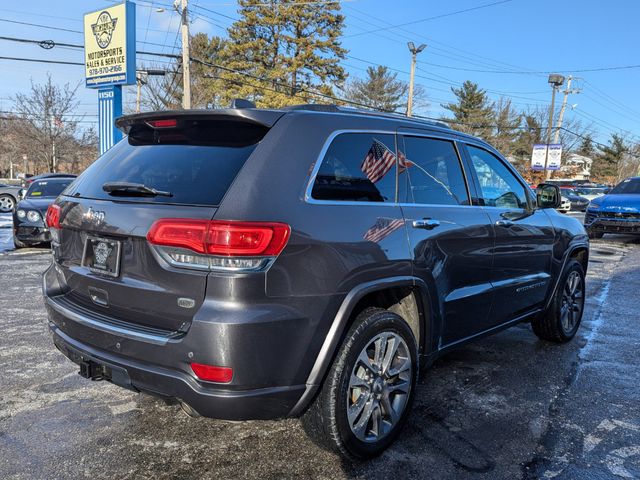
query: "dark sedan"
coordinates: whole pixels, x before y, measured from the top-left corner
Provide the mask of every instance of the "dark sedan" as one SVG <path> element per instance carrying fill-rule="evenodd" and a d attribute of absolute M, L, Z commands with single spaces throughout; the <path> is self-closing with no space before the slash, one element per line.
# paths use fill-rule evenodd
<path fill-rule="evenodd" d="M 571 203 L 571 211 L 585 211 L 589 204 L 589 200 L 579 195 L 574 189 L 568 188 L 561 188 L 562 196 L 568 198 Z"/>
<path fill-rule="evenodd" d="M 45 223 L 45 218 L 46 212 L 49 206 L 56 198 L 74 179 L 72 178 L 46 178 L 48 179 L 38 180 L 32 183 L 27 191 L 24 199 L 19 202 L 13 214 L 14 234 L 14 244 L 16 248 L 20 248 L 32 245 L 50 242 L 50 233 L 48 228 Z"/>
<path fill-rule="evenodd" d="M 606 233 L 633 233 L 640 234 L 640 176 L 627 178 L 611 190 L 609 194 L 601 196 L 590 202 L 585 218 L 585 226 L 591 238 L 600 238 Z"/>

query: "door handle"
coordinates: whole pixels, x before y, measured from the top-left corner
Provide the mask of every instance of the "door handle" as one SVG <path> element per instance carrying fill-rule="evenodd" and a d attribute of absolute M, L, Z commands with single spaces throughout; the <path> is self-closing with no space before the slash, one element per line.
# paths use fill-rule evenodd
<path fill-rule="evenodd" d="M 441 223 L 437 220 L 431 219 L 423 219 L 419 220 L 414 220 L 412 223 L 413 228 L 417 228 L 422 229 L 431 230 L 439 226 L 440 224 Z"/>
<path fill-rule="evenodd" d="M 507 220 L 499 220 L 495 222 L 495 225 L 498 226 L 506 227 L 507 228 L 512 226 L 515 224 L 511 221 Z"/>

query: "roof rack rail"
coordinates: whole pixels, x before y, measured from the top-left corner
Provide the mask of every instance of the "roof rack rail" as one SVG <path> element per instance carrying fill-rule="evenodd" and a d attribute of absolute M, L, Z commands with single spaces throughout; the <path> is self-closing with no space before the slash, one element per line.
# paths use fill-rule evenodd
<path fill-rule="evenodd" d="M 347 106 L 340 106 L 333 104 L 302 104 L 283 107 L 282 110 L 298 110 L 324 112 L 341 113 L 354 113 L 366 115 L 383 117 L 414 121 L 428 125 L 442 128 L 451 129 L 449 125 L 444 122 L 416 117 L 407 117 L 399 113 L 377 111 L 364 108 L 358 108 Z"/>

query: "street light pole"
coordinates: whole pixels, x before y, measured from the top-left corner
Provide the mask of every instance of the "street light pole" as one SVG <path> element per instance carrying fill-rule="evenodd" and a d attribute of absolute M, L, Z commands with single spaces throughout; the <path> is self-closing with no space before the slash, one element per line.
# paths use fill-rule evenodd
<path fill-rule="evenodd" d="M 136 113 L 140 113 L 141 94 L 141 90 L 143 85 L 148 85 L 148 76 L 164 76 L 166 72 L 163 70 L 147 69 L 142 70 L 136 70 L 136 82 L 137 86 L 136 101 Z"/>
<path fill-rule="evenodd" d="M 408 42 L 408 47 L 412 55 L 412 59 L 410 73 L 410 79 L 408 96 L 407 109 L 407 116 L 410 117 L 412 116 L 413 101 L 414 87 L 414 80 L 415 74 L 416 60 L 417 54 L 421 52 L 425 49 L 427 45 L 423 44 L 417 47 L 415 45 L 413 42 Z"/>
<path fill-rule="evenodd" d="M 549 180 L 551 172 L 548 169 L 548 159 L 549 147 L 551 140 L 552 131 L 553 127 L 553 123 L 555 104 L 555 96 L 557 88 L 561 86 L 564 82 L 564 76 L 557 74 L 551 74 L 548 78 L 548 82 L 552 87 L 552 97 L 549 114 L 549 124 L 547 133 L 547 137 L 545 153 L 545 157 L 544 172 L 545 180 Z"/>

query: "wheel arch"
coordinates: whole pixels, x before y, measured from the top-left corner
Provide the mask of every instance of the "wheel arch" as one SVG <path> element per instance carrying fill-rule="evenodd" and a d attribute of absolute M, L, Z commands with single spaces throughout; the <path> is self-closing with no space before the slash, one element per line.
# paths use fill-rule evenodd
<path fill-rule="evenodd" d="M 559 283 L 567 263 L 571 259 L 575 259 L 579 261 L 582 266 L 585 273 L 587 272 L 589 255 L 589 247 L 588 243 L 574 243 L 568 247 L 564 254 L 561 266 L 558 271 L 554 283 L 554 287 L 550 291 L 547 299 L 545 303 L 545 309 L 549 308 L 559 286 Z"/>
<path fill-rule="evenodd" d="M 361 284 L 353 288 L 346 296 L 337 312 L 306 382 L 306 390 L 289 415 L 299 416 L 311 402 L 319 389 L 339 349 L 345 335 L 356 316 L 368 307 L 380 307 L 396 313 L 405 319 L 417 338 L 419 355 L 429 353 L 431 349 L 435 312 L 427 284 L 421 279 L 411 276 L 393 277 Z"/>

